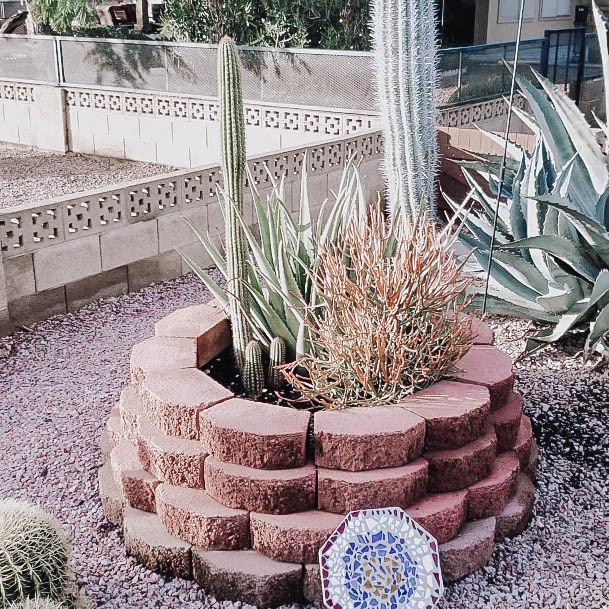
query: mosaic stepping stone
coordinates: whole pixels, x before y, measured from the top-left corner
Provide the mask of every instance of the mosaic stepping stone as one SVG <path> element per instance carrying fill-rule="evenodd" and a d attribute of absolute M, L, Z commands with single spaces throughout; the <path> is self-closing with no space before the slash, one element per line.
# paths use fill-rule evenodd
<path fill-rule="evenodd" d="M 434 609 L 443 595 L 443 585 L 437 541 L 405 512 L 398 508 L 351 511 L 322 547 L 319 554 L 324 606 L 330 609 Z"/>

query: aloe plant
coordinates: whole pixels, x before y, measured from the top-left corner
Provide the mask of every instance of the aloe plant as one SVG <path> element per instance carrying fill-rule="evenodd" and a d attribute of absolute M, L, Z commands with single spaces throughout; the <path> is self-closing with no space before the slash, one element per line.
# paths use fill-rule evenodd
<path fill-rule="evenodd" d="M 264 204 L 250 175 L 249 181 L 260 237 L 256 236 L 246 223 L 242 214 L 237 214 L 247 242 L 246 256 L 249 274 L 245 285 L 250 297 L 249 312 L 245 315 L 254 339 L 259 342 L 264 352 L 268 355 L 272 341 L 278 336 L 285 341 L 286 361 L 291 361 L 309 352 L 311 347 L 305 319 L 307 312 L 316 306 L 316 295 L 311 274 L 317 264 L 318 248 L 339 238 L 343 227 L 354 217 L 364 217 L 366 212 L 365 200 L 357 169 L 350 161 L 346 167 L 334 201 L 323 203 L 317 222 L 313 220 L 308 193 L 306 171 L 301 176 L 301 196 L 297 219 L 284 203 L 284 183 L 275 181 L 270 175 L 273 190 Z M 180 251 L 184 259 L 223 307 L 228 308 L 229 297 L 226 289 L 219 286 L 217 282 L 189 256 Z M 224 278 L 228 277 L 226 258 L 210 237 L 186 219 Z M 229 202 L 222 203 L 224 213 Z"/>
<path fill-rule="evenodd" d="M 437 146 L 436 133 L 437 115 L 436 94 L 437 72 L 437 35 L 435 3 L 428 0 L 373 0 L 372 32 L 378 100 L 383 124 L 384 140 L 384 173 L 387 189 L 387 198 L 392 216 L 417 216 L 421 206 L 433 212 L 435 200 L 435 181 L 437 166 Z"/>
<path fill-rule="evenodd" d="M 525 353 L 538 349 L 573 332 L 587 332 L 586 353 L 594 351 L 609 356 L 609 179 L 608 159 L 598 143 L 593 130 L 572 100 L 546 79 L 534 72 L 539 88 L 526 79 L 518 78 L 520 90 L 528 102 L 530 113 L 513 109 L 537 136 L 533 151 L 529 152 L 512 143 L 508 144 L 510 156 L 498 212 L 496 249 L 493 253 L 489 286 L 489 310 L 528 318 L 545 324 L 527 340 Z M 466 229 L 461 231 L 460 239 L 471 248 L 481 268 L 488 269 L 499 176 L 500 159 L 488 155 L 482 162 L 464 163 L 463 171 L 471 191 L 467 201 L 460 206 L 446 197 Z M 606 40 L 606 25 L 596 4 L 594 9 L 603 56 L 605 80 L 609 86 L 609 53 Z M 484 181 L 490 186 L 491 196 L 481 185 Z M 486 134 L 500 143 L 505 143 L 496 135 Z M 472 201 L 478 204 L 468 211 Z"/>

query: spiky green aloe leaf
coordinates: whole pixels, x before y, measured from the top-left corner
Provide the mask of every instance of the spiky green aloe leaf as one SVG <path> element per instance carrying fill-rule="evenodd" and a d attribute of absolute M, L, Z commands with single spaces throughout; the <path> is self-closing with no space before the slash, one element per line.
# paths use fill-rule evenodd
<path fill-rule="evenodd" d="M 498 246 L 507 250 L 524 248 L 542 251 L 558 259 L 571 268 L 577 273 L 592 283 L 595 281 L 600 269 L 589 260 L 573 242 L 565 238 L 554 235 L 541 235 Z"/>

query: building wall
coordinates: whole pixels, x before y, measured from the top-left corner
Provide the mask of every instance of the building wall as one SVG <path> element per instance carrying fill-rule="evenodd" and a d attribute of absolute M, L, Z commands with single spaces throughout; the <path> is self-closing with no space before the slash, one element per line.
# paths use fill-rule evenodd
<path fill-rule="evenodd" d="M 536 16 L 530 19 L 526 19 L 523 25 L 523 39 L 530 39 L 543 38 L 546 29 L 560 29 L 573 27 L 575 6 L 577 4 L 590 4 L 586 0 L 578 1 L 572 0 L 571 16 L 565 18 L 551 19 L 541 19 L 541 6 L 542 0 L 526 0 L 533 4 L 533 10 Z M 486 0 L 488 3 L 488 25 L 486 35 L 486 43 L 508 42 L 515 40 L 517 25 L 515 22 L 507 23 L 499 23 L 499 4 L 500 0 Z"/>

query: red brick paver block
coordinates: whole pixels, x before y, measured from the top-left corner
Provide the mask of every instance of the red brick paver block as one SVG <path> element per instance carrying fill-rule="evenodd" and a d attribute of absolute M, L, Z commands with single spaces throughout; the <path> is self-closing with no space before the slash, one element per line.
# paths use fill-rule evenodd
<path fill-rule="evenodd" d="M 419 457 L 424 447 L 425 422 L 422 418 L 399 406 L 379 406 L 370 408 L 351 408 L 343 410 L 330 410 L 315 412 L 314 419 L 315 458 L 317 466 L 352 471 L 370 470 L 386 467 L 396 467 L 404 465 Z"/>
<path fill-rule="evenodd" d="M 304 564 L 304 570 L 303 593 L 304 600 L 315 604 L 319 607 L 323 607 L 323 600 L 320 568 L 319 564 Z"/>
<path fill-rule="evenodd" d="M 537 475 L 539 460 L 539 452 L 536 444 L 534 440 L 533 440 L 531 448 L 529 461 L 526 468 L 525 472 L 530 478 L 535 483 L 537 479 Z"/>
<path fill-rule="evenodd" d="M 110 442 L 109 440 L 107 431 L 105 429 L 101 431 L 99 444 L 100 452 L 100 460 L 102 465 L 103 465 L 109 462 L 109 457 L 111 450 Z"/>
<path fill-rule="evenodd" d="M 123 438 L 123 434 L 119 409 L 117 405 L 112 409 L 106 422 L 105 429 L 107 436 L 109 445 L 111 449 L 117 446 Z"/>
<path fill-rule="evenodd" d="M 429 483 L 428 487 L 431 492 L 448 492 L 463 489 L 475 483 L 489 475 L 492 469 L 496 452 L 496 440 L 494 429 L 491 426 L 483 437 L 460 448 L 447 450 L 426 452 L 423 456 L 429 463 Z"/>
<path fill-rule="evenodd" d="M 490 393 L 491 409 L 497 409 L 505 404 L 513 387 L 514 379 L 512 371 L 512 362 L 509 356 L 493 346 L 483 345 L 475 345 L 470 350 L 456 365 L 463 371 L 455 375 L 455 381 L 488 387 Z"/>
<path fill-rule="evenodd" d="M 516 439 L 513 446 L 513 450 L 519 458 L 521 470 L 526 471 L 529 462 L 534 441 L 530 418 L 526 416 L 522 416 L 520 425 Z"/>
<path fill-rule="evenodd" d="M 456 537 L 464 523 L 467 515 L 467 490 L 428 495 L 407 509 L 408 514 L 428 531 L 440 543 L 444 543 Z"/>
<path fill-rule="evenodd" d="M 140 391 L 145 415 L 165 434 L 190 439 L 199 439 L 199 413 L 203 410 L 232 397 L 232 393 L 197 368 L 165 372 L 153 372 L 148 374 L 142 384 Z"/>
<path fill-rule="evenodd" d="M 124 437 L 133 442 L 137 442 L 139 421 L 143 416 L 143 410 L 140 396 L 137 389 L 131 385 L 124 388 L 121 392 L 119 403 L 119 411 L 121 422 L 121 426 Z"/>
<path fill-rule="evenodd" d="M 326 541 L 343 520 L 344 516 L 315 510 L 285 515 L 273 515 L 252 513 L 250 525 L 251 531 L 252 548 L 275 560 L 295 563 L 312 562 L 316 560 L 319 549 Z"/>
<path fill-rule="evenodd" d="M 485 566 L 489 561 L 493 552 L 496 524 L 496 519 L 492 518 L 467 523 L 462 529 L 458 537 L 440 546 L 440 559 L 443 578 L 445 582 L 453 582 Z"/>
<path fill-rule="evenodd" d="M 155 490 L 160 481 L 151 474 L 143 469 L 136 446 L 126 440 L 122 440 L 110 453 L 110 461 L 115 479 L 128 505 L 137 509 L 149 512 L 156 512 Z"/>
<path fill-rule="evenodd" d="M 192 574 L 190 544 L 185 542 L 170 535 L 166 532 L 156 515 L 131 508 L 126 508 L 124 514 L 124 543 L 127 554 L 133 557 L 148 569 L 170 577 L 190 578 Z"/>
<path fill-rule="evenodd" d="M 103 511 L 107 519 L 116 526 L 122 526 L 125 501 L 121 491 L 115 480 L 109 462 L 98 469 L 98 488 Z"/>
<path fill-rule="evenodd" d="M 193 547 L 192 554 L 194 579 L 207 593 L 219 600 L 239 601 L 245 604 L 261 607 L 276 607 L 280 605 L 297 603 L 301 600 L 303 573 L 302 565 L 277 562 L 257 552 L 251 551 L 206 551 Z"/>
<path fill-rule="evenodd" d="M 261 469 L 281 469 L 305 466 L 306 438 L 310 416 L 308 412 L 282 406 L 235 398 L 217 405 L 201 413 L 201 440 L 210 447 L 211 455 L 223 462 Z"/>
<path fill-rule="evenodd" d="M 149 371 L 164 371 L 197 367 L 197 354 L 196 341 L 192 339 L 158 336 L 154 336 L 134 345 L 131 353 L 130 364 L 130 371 L 131 381 L 134 386 L 139 386 Z"/>
<path fill-rule="evenodd" d="M 314 465 L 307 465 L 297 468 L 278 470 L 265 470 L 222 462 L 210 456 L 205 463 L 205 485 L 208 495 L 227 507 L 273 514 L 282 514 L 305 511 L 315 508 L 316 492 L 316 470 Z"/>
<path fill-rule="evenodd" d="M 515 492 L 517 479 L 520 467 L 518 459 L 513 451 L 503 453 L 497 457 L 490 475 L 468 488 L 468 519 L 473 520 L 482 519 L 499 514 L 504 508 Z"/>
<path fill-rule="evenodd" d="M 522 415 L 523 401 L 520 395 L 515 392 L 511 392 L 505 405 L 491 413 L 488 420 L 493 424 L 497 437 L 497 449 L 498 453 L 511 450 L 514 445 L 520 426 L 520 422 Z"/>
<path fill-rule="evenodd" d="M 530 479 L 526 474 L 521 473 L 518 476 L 516 493 L 506 506 L 504 510 L 497 516 L 497 522 L 496 539 L 500 540 L 506 537 L 513 537 L 521 533 L 525 528 L 531 516 L 533 510 L 535 495 L 535 490 L 533 484 Z"/>
<path fill-rule="evenodd" d="M 485 322 L 475 317 L 472 322 L 473 344 L 476 345 L 493 345 L 494 341 L 494 333 L 491 327 Z"/>
<path fill-rule="evenodd" d="M 249 544 L 249 515 L 246 511 L 227 508 L 208 496 L 205 491 L 178 487 L 162 483 L 157 489 L 157 510 L 162 523 L 168 533 L 200 548 L 207 549 L 233 550 L 247 548 Z"/>
<path fill-rule="evenodd" d="M 197 353 L 197 366 L 201 367 L 218 355 L 231 344 L 231 332 L 229 322 L 226 316 L 220 309 L 206 304 L 178 309 L 155 324 L 155 334 L 159 336 L 191 339 L 195 341 Z"/>
<path fill-rule="evenodd" d="M 404 466 L 355 472 L 322 468 L 318 468 L 318 509 L 342 515 L 354 510 L 385 507 L 400 507 L 405 508 L 421 498 L 426 493 L 428 478 L 428 462 L 420 458 Z"/>
<path fill-rule="evenodd" d="M 440 450 L 452 448 L 458 448 L 475 440 L 484 434 L 490 409 L 490 399 L 488 389 L 481 386 L 449 381 L 443 381 L 416 393 L 404 400 L 400 405 L 426 420 L 425 445 L 425 450 Z"/>
<path fill-rule="evenodd" d="M 141 420 L 138 436 L 138 454 L 144 469 L 163 481 L 172 485 L 199 488 L 204 488 L 204 462 L 210 452 L 198 441 L 179 438 L 164 434 L 153 425 L 145 420 Z"/>

